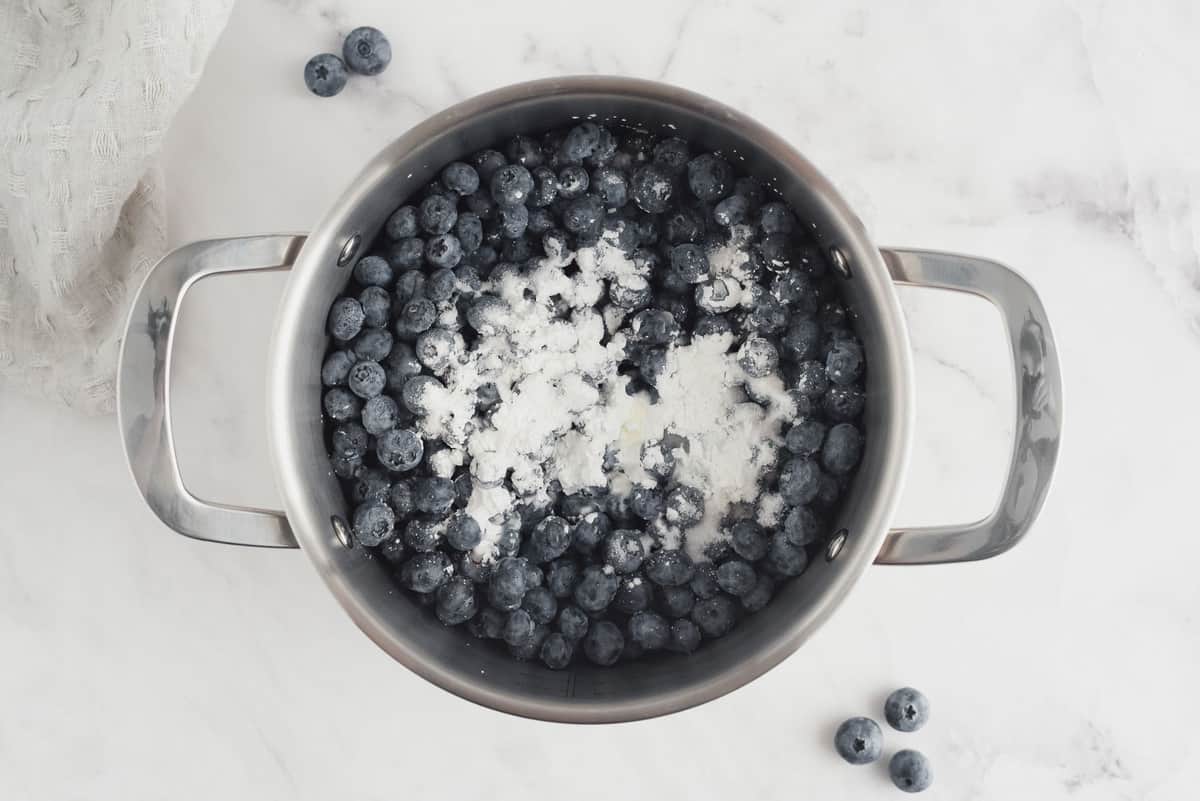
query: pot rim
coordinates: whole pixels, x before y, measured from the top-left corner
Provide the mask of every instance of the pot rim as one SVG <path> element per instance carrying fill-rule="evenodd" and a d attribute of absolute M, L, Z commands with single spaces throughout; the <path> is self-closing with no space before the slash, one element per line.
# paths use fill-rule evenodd
<path fill-rule="evenodd" d="M 910 456 L 913 421 L 913 372 L 907 326 L 888 269 L 862 223 L 827 178 L 785 140 L 751 118 L 719 102 L 678 87 L 641 79 L 588 75 L 536 80 L 495 89 L 457 104 L 412 127 L 370 160 L 312 231 L 297 258 L 280 304 L 268 361 L 267 416 L 271 455 L 280 494 L 294 535 L 335 597 L 363 632 L 401 664 L 436 685 L 464 699 L 503 712 L 540 720 L 595 723 L 632 721 L 672 713 L 713 700 L 752 681 L 783 661 L 824 623 L 860 579 L 879 551 L 896 507 Z M 470 681 L 437 666 L 386 630 L 356 594 L 352 583 L 327 555 L 337 544 L 325 513 L 313 499 L 299 465 L 305 420 L 294 410 L 292 365 L 312 355 L 297 352 L 303 318 L 300 301 L 352 231 L 348 222 L 360 200 L 392 171 L 397 160 L 409 151 L 478 114 L 533 99 L 559 94 L 619 95 L 668 103 L 721 121 L 775 157 L 811 189 L 849 238 L 841 246 L 852 255 L 854 269 L 876 285 L 879 327 L 889 334 L 871 358 L 888 360 L 890 375 L 888 428 L 870 433 L 884 452 L 879 480 L 872 486 L 870 511 L 839 558 L 847 561 L 820 600 L 788 623 L 786 635 L 776 637 L 769 648 L 747 655 L 737 670 L 726 670 L 707 682 L 658 694 L 651 700 L 608 701 L 573 698 L 529 700 L 490 687 L 483 681 Z"/>

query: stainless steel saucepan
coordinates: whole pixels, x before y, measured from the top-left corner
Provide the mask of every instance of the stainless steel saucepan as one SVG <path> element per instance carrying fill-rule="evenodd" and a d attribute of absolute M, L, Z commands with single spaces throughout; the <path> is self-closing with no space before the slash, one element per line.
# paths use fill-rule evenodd
<path fill-rule="evenodd" d="M 1028 282 L 1005 266 L 978 258 L 916 250 L 880 250 L 838 192 L 814 166 L 770 130 L 716 101 L 667 85 L 623 78 L 596 76 L 542 80 L 503 88 L 456 105 L 413 128 L 372 159 L 309 235 L 249 237 L 191 243 L 169 254 L 148 274 L 132 306 L 119 369 L 119 416 L 127 458 L 145 500 L 166 525 L 187 536 L 218 542 L 303 549 L 338 601 L 365 633 L 399 662 L 460 697 L 516 715 L 565 722 L 618 722 L 666 714 L 717 698 L 761 675 L 793 652 L 832 614 L 870 564 L 927 564 L 988 558 L 1008 550 L 1025 535 L 1045 500 L 1059 448 L 1062 392 L 1057 353 L 1044 308 Z M 348 512 L 323 446 L 320 369 L 327 342 L 325 323 L 330 304 L 346 283 L 351 264 L 378 233 L 398 200 L 426 185 L 443 165 L 513 135 L 561 127 L 582 116 L 681 136 L 704 148 L 739 154 L 749 173 L 769 178 L 802 218 L 811 222 L 854 310 L 868 360 L 865 455 L 823 555 L 799 579 L 786 583 L 769 607 L 689 657 L 676 656 L 602 669 L 584 665 L 558 673 L 487 647 L 460 628 L 446 629 L 394 587 L 385 565 L 352 543 L 345 521 Z M 954 290 L 985 297 L 999 309 L 1011 347 L 1017 392 L 1017 415 L 1011 462 L 1000 500 L 991 515 L 979 522 L 924 528 L 892 529 L 892 518 L 907 468 L 913 423 L 914 387 L 908 334 L 895 289 L 897 283 Z M 214 273 L 291 271 L 278 311 L 269 359 L 266 421 L 283 511 L 236 507 L 200 500 L 186 489 L 178 469 L 170 418 L 170 372 L 177 311 L 190 286 Z"/>

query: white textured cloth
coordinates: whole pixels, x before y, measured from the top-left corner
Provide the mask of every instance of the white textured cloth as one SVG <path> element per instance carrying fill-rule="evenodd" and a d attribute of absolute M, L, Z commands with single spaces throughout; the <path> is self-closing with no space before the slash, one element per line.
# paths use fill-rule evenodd
<path fill-rule="evenodd" d="M 145 272 L 165 251 L 166 233 L 162 180 L 154 160 L 172 117 L 195 84 L 214 41 L 227 20 L 232 0 L 105 0 L 58 1 L 0 0 L 0 391 L 21 387 L 95 414 L 113 409 L 115 369 L 127 301 Z"/>

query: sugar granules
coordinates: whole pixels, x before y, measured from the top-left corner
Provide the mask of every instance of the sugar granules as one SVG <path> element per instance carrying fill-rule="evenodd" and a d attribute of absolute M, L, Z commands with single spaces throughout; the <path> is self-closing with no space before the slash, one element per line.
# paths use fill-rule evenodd
<path fill-rule="evenodd" d="M 518 501 L 545 503 L 551 482 L 558 480 L 564 493 L 606 489 L 615 494 L 627 493 L 636 485 L 655 485 L 654 464 L 642 462 L 643 445 L 673 434 L 674 481 L 701 490 L 705 500 L 705 513 L 697 525 L 682 531 L 664 517 L 653 523 L 665 548 L 683 547 L 694 560 L 703 559 L 705 546 L 723 537 L 721 518 L 740 504 L 761 521 L 777 519 L 781 505 L 761 495 L 758 476 L 776 461 L 782 428 L 794 414 L 779 376 L 750 380 L 737 364 L 730 333 L 696 337 L 687 345 L 668 347 L 665 368 L 656 381 L 657 401 L 644 391 L 628 394 L 629 378 L 617 372 L 625 351 L 625 335 L 617 330 L 626 315 L 618 307 L 594 308 L 606 294 L 606 281 L 637 289 L 648 282 L 648 265 L 628 257 L 615 241 L 620 232 L 611 232 L 590 248 L 552 253 L 526 272 L 507 271 L 484 285 L 484 295 L 472 310 L 478 335 L 469 352 L 452 362 L 440 377 L 446 388 L 431 388 L 421 426 L 425 437 L 443 440 L 450 447 L 438 455 L 434 470 L 448 473 L 469 459 L 474 486 L 466 510 L 480 525 L 484 537 L 472 555 L 483 562 L 493 559 L 503 526 Z M 745 254 L 734 239 L 709 255 L 713 275 L 723 279 L 734 305 L 743 301 Z M 475 409 L 480 387 L 493 383 L 499 401 L 486 412 Z M 748 399 L 747 384 L 756 398 L 768 400 L 764 407 Z M 616 465 L 605 470 L 606 454 L 616 457 Z"/>

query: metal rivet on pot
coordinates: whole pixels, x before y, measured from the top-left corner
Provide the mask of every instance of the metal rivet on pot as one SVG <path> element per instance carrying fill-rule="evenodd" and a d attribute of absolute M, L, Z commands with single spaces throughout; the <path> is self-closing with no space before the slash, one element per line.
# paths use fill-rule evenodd
<path fill-rule="evenodd" d="M 331 517 L 331 522 L 335 536 L 341 545 L 348 549 L 353 547 L 353 543 L 350 532 L 350 528 L 347 522 L 340 516 L 335 515 Z"/>
<path fill-rule="evenodd" d="M 836 246 L 830 248 L 830 258 L 836 272 L 844 279 L 849 279 L 851 274 L 847 259 L 840 249 Z"/>
<path fill-rule="evenodd" d="M 337 261 L 337 266 L 342 267 L 347 265 L 354 257 L 358 250 L 361 240 L 360 234 L 355 233 L 347 239 L 342 248 Z"/>
<path fill-rule="evenodd" d="M 848 530 L 844 528 L 837 531 L 827 545 L 826 554 L 826 560 L 832 562 L 841 552 L 845 544 L 848 534 Z"/>

